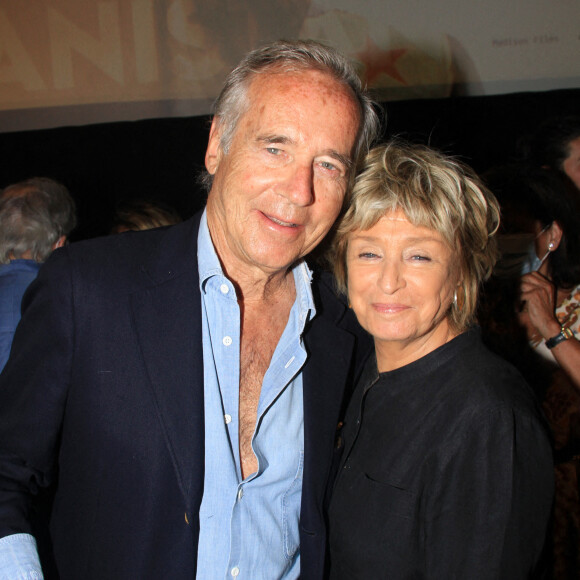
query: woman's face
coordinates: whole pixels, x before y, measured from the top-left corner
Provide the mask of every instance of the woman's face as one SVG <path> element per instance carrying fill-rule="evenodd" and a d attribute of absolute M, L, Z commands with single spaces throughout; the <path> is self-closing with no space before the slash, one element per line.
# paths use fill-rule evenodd
<path fill-rule="evenodd" d="M 439 233 L 431 229 L 412 225 L 401 210 L 388 213 L 367 231 L 356 231 L 349 235 L 347 254 L 347 280 L 350 303 L 361 325 L 374 337 L 378 355 L 381 344 L 397 342 L 404 346 L 412 345 L 423 355 L 442 345 L 455 335 L 449 327 L 448 314 L 455 290 L 459 283 L 459 260 L 456 252 L 451 249 Z"/>

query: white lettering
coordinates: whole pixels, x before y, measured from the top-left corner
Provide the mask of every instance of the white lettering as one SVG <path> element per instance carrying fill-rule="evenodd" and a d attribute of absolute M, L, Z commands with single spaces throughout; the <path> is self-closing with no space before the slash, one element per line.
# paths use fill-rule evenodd
<path fill-rule="evenodd" d="M 135 48 L 137 81 L 141 83 L 148 83 L 157 81 L 159 78 L 158 55 L 156 30 L 155 25 L 155 17 L 152 0 L 133 0 L 132 4 L 133 24 Z"/>
<path fill-rule="evenodd" d="M 167 12 L 167 24 L 170 35 L 182 45 L 191 48 L 184 50 L 188 55 L 182 53 L 172 56 L 172 66 L 177 77 L 188 82 L 193 82 L 203 79 L 214 78 L 226 67 L 212 38 L 207 36 L 203 24 L 196 22 L 195 5 L 191 0 L 174 0 L 170 5 Z"/>
<path fill-rule="evenodd" d="M 191 0 L 175 0 L 170 4 L 167 14 L 168 28 L 171 35 L 180 43 L 189 46 L 199 49 L 207 48 L 210 44 L 206 42 L 205 33 L 202 24 L 197 23 L 192 14 L 195 11 L 194 4 Z M 190 10 L 187 9 L 186 3 L 190 5 Z"/>
<path fill-rule="evenodd" d="M 51 43 L 51 53 L 55 88 L 64 89 L 74 87 L 73 63 L 73 51 L 77 52 L 86 58 L 119 84 L 123 84 L 123 63 L 118 8 L 118 2 L 97 2 L 97 7 L 100 39 L 95 38 L 67 19 L 53 8 L 48 8 L 48 18 Z"/>
<path fill-rule="evenodd" d="M 21 83 L 25 89 L 30 91 L 41 90 L 46 88 L 44 81 L 38 71 L 20 39 L 18 34 L 9 21 L 4 12 L 0 9 L 0 63 L 6 60 L 10 61 L 6 64 L 0 64 L 0 83 Z"/>

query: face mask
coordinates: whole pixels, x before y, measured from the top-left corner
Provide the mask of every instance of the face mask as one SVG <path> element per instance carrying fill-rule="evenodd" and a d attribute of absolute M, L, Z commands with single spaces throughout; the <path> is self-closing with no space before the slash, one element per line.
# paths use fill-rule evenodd
<path fill-rule="evenodd" d="M 537 256 L 535 248 L 535 240 L 550 226 L 546 226 L 540 233 L 536 235 L 531 233 L 498 235 L 498 247 L 500 251 L 500 256 L 493 273 L 500 278 L 513 278 L 520 277 L 530 272 L 537 271 L 549 256 L 551 249 L 549 248 L 541 259 Z"/>
<path fill-rule="evenodd" d="M 535 252 L 535 243 L 531 249 L 532 251 L 530 263 L 530 269 L 526 271 L 523 271 L 522 275 L 534 271 L 538 271 L 549 255 L 551 250 L 549 248 L 542 258 L 538 258 Z"/>
<path fill-rule="evenodd" d="M 539 261 L 535 253 L 535 234 L 513 234 L 499 235 L 497 239 L 500 256 L 493 273 L 498 277 L 503 278 L 517 278 L 533 270 Z"/>

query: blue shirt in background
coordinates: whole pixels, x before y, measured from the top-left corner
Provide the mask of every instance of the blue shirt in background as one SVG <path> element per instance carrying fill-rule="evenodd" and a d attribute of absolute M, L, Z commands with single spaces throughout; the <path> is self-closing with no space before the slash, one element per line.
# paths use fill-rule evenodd
<path fill-rule="evenodd" d="M 41 264 L 33 260 L 21 259 L 16 259 L 7 264 L 0 264 L 0 372 L 8 359 L 15 330 L 21 317 L 21 303 L 23 295 L 28 286 L 36 277 Z"/>
<path fill-rule="evenodd" d="M 307 355 L 301 339 L 306 321 L 316 314 L 310 286 L 311 274 L 304 262 L 293 269 L 297 296 L 287 324 L 263 381 L 258 407 L 258 415 L 252 446 L 258 460 L 258 471 L 242 480 L 239 451 L 240 312 L 234 287 L 224 274 L 212 244 L 204 213 L 201 223 L 198 240 L 198 264 L 202 297 L 205 418 L 205 468 L 204 493 L 200 510 L 200 533 L 198 547 L 197 580 L 232 579 L 271 580 L 275 578 L 290 580 L 298 578 L 300 571 L 299 530 L 304 449 L 302 383 L 301 370 Z"/>

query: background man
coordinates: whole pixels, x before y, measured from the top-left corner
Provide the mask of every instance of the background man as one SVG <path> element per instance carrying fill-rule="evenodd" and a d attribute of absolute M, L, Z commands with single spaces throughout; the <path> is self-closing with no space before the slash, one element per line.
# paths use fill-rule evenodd
<path fill-rule="evenodd" d="M 41 265 L 54 249 L 61 247 L 65 244 L 67 237 L 76 225 L 75 204 L 66 187 L 52 179 L 39 177 L 30 179 L 11 185 L 4 189 L 0 195 L 0 371 L 8 358 L 15 329 L 20 319 L 20 305 L 25 290 L 36 276 Z"/>
<path fill-rule="evenodd" d="M 337 53 L 313 42 L 277 43 L 250 53 L 228 78 L 217 103 L 206 156 L 210 192 L 205 213 L 174 227 L 76 244 L 54 254 L 34 282 L 0 387 L 0 531 L 9 578 L 15 553 L 25 560 L 24 547 L 33 545 L 25 515 L 32 492 L 58 478 L 51 528 L 56 563 L 61 579 L 168 578 L 175 580 L 196 578 L 307 579 L 323 576 L 326 536 L 323 508 L 334 439 L 344 389 L 357 373 L 370 347 L 352 316 L 327 283 L 312 274 L 302 259 L 322 241 L 343 207 L 356 162 L 377 133 L 377 117 L 351 66 Z"/>

